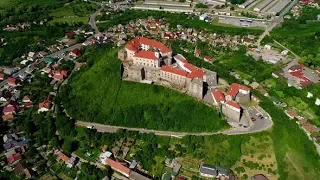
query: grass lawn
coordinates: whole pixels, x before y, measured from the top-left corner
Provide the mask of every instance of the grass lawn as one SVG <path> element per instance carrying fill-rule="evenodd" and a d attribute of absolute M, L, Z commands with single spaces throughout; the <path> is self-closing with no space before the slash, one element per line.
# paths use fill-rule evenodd
<path fill-rule="evenodd" d="M 44 175 L 39 178 L 39 180 L 56 180 L 57 178 L 53 176 L 49 173 L 48 173 Z"/>
<path fill-rule="evenodd" d="M 69 177 L 63 173 L 59 173 L 61 174 L 58 174 L 58 177 L 63 180 L 71 180 L 73 179 Z"/>
<path fill-rule="evenodd" d="M 227 123 L 219 117 L 216 110 L 203 104 L 188 96 L 161 86 L 144 84 L 132 82 L 122 81 L 120 77 L 120 61 L 116 58 L 117 48 L 106 52 L 101 50 L 100 55 L 93 57 L 96 61 L 92 67 L 76 73 L 74 77 L 70 79 L 70 87 L 69 100 L 65 102 L 69 114 L 75 118 L 87 121 L 93 121 L 113 125 L 117 125 L 174 131 L 205 132 L 216 131 L 227 128 Z"/>

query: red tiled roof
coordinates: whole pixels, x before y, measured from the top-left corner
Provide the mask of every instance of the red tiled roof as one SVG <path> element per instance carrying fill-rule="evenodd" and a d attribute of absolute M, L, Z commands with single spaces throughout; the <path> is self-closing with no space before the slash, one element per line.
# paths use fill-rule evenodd
<path fill-rule="evenodd" d="M 308 122 L 307 122 L 303 124 L 302 127 L 303 128 L 308 132 L 312 134 L 312 133 L 317 132 L 317 128 L 315 126 Z"/>
<path fill-rule="evenodd" d="M 12 156 L 7 157 L 7 160 L 9 164 L 10 164 L 18 160 L 21 160 L 22 158 L 20 154 L 19 153 L 15 153 L 15 154 L 10 155 Z"/>
<path fill-rule="evenodd" d="M 128 42 L 125 47 L 126 48 L 132 51 L 138 51 L 139 48 L 141 44 L 143 44 L 151 46 L 160 50 L 162 52 L 160 53 L 165 53 L 170 52 L 170 49 L 163 44 L 163 43 L 150 39 L 143 37 L 138 37 Z"/>
<path fill-rule="evenodd" d="M 235 83 L 233 83 L 228 90 L 227 93 L 229 95 L 233 98 L 237 95 L 240 89 L 246 91 L 250 91 L 250 88 L 246 87 L 246 86 Z"/>
<path fill-rule="evenodd" d="M 15 112 L 15 110 L 14 106 L 8 106 L 3 109 L 3 113 L 10 113 Z"/>
<path fill-rule="evenodd" d="M 44 101 L 39 104 L 39 109 L 44 108 L 49 109 L 51 104 L 51 102 L 47 100 Z"/>
<path fill-rule="evenodd" d="M 163 71 L 175 74 L 182 76 L 185 76 L 186 77 L 188 73 L 187 71 L 186 73 L 186 71 L 175 68 L 173 68 L 169 66 L 162 66 L 161 69 L 161 71 Z"/>
<path fill-rule="evenodd" d="M 62 160 L 67 163 L 69 162 L 70 158 L 66 156 L 66 155 L 61 152 L 58 152 L 58 157 Z"/>
<path fill-rule="evenodd" d="M 210 56 L 206 56 L 205 55 L 204 60 L 209 61 L 212 59 Z"/>
<path fill-rule="evenodd" d="M 217 89 L 213 89 L 212 92 L 212 93 L 214 97 L 217 102 L 225 101 L 225 96 L 221 90 Z"/>
<path fill-rule="evenodd" d="M 4 121 L 9 121 L 13 119 L 15 117 L 11 114 L 5 114 L 7 115 L 3 115 L 2 118 Z"/>
<path fill-rule="evenodd" d="M 4 76 L 4 74 L 2 73 L 0 73 L 0 79 L 3 80 Z"/>
<path fill-rule="evenodd" d="M 205 72 L 197 67 L 192 65 L 193 64 L 187 63 L 185 63 L 184 66 L 186 68 L 192 72 L 188 74 L 187 77 L 190 78 L 202 78 L 204 76 Z"/>
<path fill-rule="evenodd" d="M 31 102 L 27 102 L 26 104 L 25 102 L 25 107 L 27 107 L 28 108 L 33 107 L 33 103 Z"/>
<path fill-rule="evenodd" d="M 24 96 L 23 98 L 23 102 L 29 102 L 30 100 L 31 99 L 27 96 Z"/>
<path fill-rule="evenodd" d="M 72 37 L 76 35 L 77 34 L 73 31 L 71 32 L 66 32 L 64 35 L 68 37 Z"/>
<path fill-rule="evenodd" d="M 71 52 L 74 56 L 79 57 L 81 56 L 81 53 L 76 49 L 72 50 Z"/>
<path fill-rule="evenodd" d="M 8 77 L 7 79 L 7 83 L 10 84 L 15 84 L 16 83 L 16 79 L 11 77 Z"/>
<path fill-rule="evenodd" d="M 153 60 L 157 60 L 159 59 L 155 56 L 155 52 L 151 51 L 140 51 L 136 53 L 134 57 L 149 59 Z"/>
<path fill-rule="evenodd" d="M 128 175 L 129 175 L 130 171 L 130 169 L 124 166 L 120 163 L 109 158 L 107 158 L 106 162 L 110 167 L 111 165 L 111 168 L 115 170 L 125 174 Z"/>
<path fill-rule="evenodd" d="M 240 110 L 241 108 L 239 104 L 237 102 L 233 101 L 228 101 L 225 103 L 236 108 Z"/>

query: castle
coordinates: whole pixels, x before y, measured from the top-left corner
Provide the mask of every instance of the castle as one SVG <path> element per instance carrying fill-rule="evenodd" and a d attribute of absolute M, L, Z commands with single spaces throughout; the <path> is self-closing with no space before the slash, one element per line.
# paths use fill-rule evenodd
<path fill-rule="evenodd" d="M 217 73 L 204 69 L 199 68 L 190 64 L 181 54 L 173 54 L 172 50 L 160 42 L 143 37 L 137 37 L 126 44 L 124 49 L 118 52 L 118 58 L 123 61 L 124 72 L 123 77 L 131 80 L 138 81 L 146 80 L 158 83 L 166 86 L 170 86 L 185 91 L 189 95 L 201 99 L 203 98 L 205 89 L 218 84 L 217 77 Z"/>
<path fill-rule="evenodd" d="M 143 37 L 137 37 L 126 44 L 124 49 L 120 50 L 118 53 L 118 57 L 122 62 L 123 71 L 122 76 L 125 79 L 142 82 L 147 82 L 151 83 L 154 82 L 161 85 L 178 89 L 189 95 L 199 99 L 203 99 L 206 92 L 212 95 L 213 102 L 221 111 L 221 112 L 227 116 L 230 121 L 228 121 L 231 126 L 248 126 L 248 123 L 244 123 L 240 120 L 243 114 L 243 110 L 239 104 L 240 103 L 245 103 L 250 101 L 250 89 L 247 87 L 236 83 L 232 84 L 225 95 L 222 91 L 216 88 L 218 84 L 217 73 L 208 70 L 203 68 L 199 68 L 191 64 L 180 54 L 175 54 L 166 46 L 160 42 Z"/>

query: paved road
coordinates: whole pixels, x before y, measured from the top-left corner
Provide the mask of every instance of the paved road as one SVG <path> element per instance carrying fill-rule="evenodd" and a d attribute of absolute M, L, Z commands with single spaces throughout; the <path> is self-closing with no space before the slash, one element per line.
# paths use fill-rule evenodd
<path fill-rule="evenodd" d="M 95 19 L 96 17 L 100 12 L 103 8 L 102 6 L 100 9 L 95 12 L 95 13 L 91 15 L 89 21 L 89 25 L 94 29 L 96 34 L 99 33 L 99 30 L 96 25 Z"/>
<path fill-rule="evenodd" d="M 287 6 L 285 10 L 283 10 L 277 18 L 273 21 L 272 22 L 269 27 L 267 27 L 263 34 L 259 37 L 258 41 L 257 42 L 259 46 L 261 42 L 266 35 L 269 35 L 269 32 L 271 32 L 273 28 L 274 28 L 279 24 L 282 22 L 283 22 L 284 18 L 283 18 L 298 2 L 298 0 L 295 0 L 288 5 L 290 6 Z"/>
<path fill-rule="evenodd" d="M 115 133 L 117 131 L 121 129 L 127 130 L 130 131 L 137 131 L 141 133 L 154 133 L 155 135 L 164 136 L 178 137 L 179 138 L 187 135 L 200 136 L 209 136 L 219 134 L 233 135 L 244 134 L 260 132 L 268 129 L 272 127 L 273 123 L 270 117 L 265 121 L 270 121 L 269 123 L 265 123 L 269 125 L 260 126 L 255 128 L 244 129 L 246 128 L 237 128 L 229 129 L 224 131 L 216 132 L 205 132 L 199 133 L 181 132 L 163 131 L 155 130 L 140 128 L 134 128 L 119 126 L 115 126 L 107 125 L 96 123 L 81 121 L 76 121 L 75 125 L 84 127 L 93 126 L 99 132 Z"/>

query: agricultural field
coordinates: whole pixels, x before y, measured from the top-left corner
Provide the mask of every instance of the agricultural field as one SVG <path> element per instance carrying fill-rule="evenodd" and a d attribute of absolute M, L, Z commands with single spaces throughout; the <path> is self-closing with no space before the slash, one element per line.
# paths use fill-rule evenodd
<path fill-rule="evenodd" d="M 105 53 L 102 49 L 97 57 L 91 53 L 91 55 L 86 57 L 96 61 L 93 66 L 88 69 L 84 72 L 77 73 L 69 82 L 71 82 L 68 88 L 69 93 L 65 93 L 68 99 L 64 104 L 69 114 L 76 119 L 114 125 L 145 128 L 172 131 L 197 132 L 212 132 L 224 129 L 228 127 L 226 121 L 222 118 L 218 116 L 218 112 L 213 107 L 209 107 L 184 94 L 156 85 L 151 85 L 132 82 L 122 81 L 120 75 L 120 61 L 116 56 L 118 48 Z"/>
<path fill-rule="evenodd" d="M 49 16 L 54 17 L 54 19 L 50 21 L 51 24 L 56 23 L 66 23 L 71 24 L 81 22 L 85 24 L 88 21 L 90 14 L 97 10 L 98 6 L 94 4 L 82 2 L 73 2 L 75 3 L 70 3 L 64 6 L 54 10 L 49 13 Z"/>

